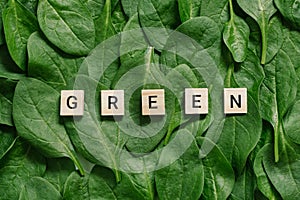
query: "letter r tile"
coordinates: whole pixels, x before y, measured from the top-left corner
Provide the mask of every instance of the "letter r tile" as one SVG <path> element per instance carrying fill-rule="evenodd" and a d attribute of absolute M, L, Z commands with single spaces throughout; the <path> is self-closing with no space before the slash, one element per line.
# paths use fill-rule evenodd
<path fill-rule="evenodd" d="M 120 116 L 124 115 L 124 90 L 102 90 L 101 93 L 101 115 L 104 116 Z"/>
<path fill-rule="evenodd" d="M 246 114 L 247 112 L 247 88 L 224 88 L 224 113 L 227 114 Z"/>
<path fill-rule="evenodd" d="M 82 116 L 84 112 L 84 91 L 82 90 L 63 90 L 61 91 L 60 106 L 60 115 L 63 116 Z"/>

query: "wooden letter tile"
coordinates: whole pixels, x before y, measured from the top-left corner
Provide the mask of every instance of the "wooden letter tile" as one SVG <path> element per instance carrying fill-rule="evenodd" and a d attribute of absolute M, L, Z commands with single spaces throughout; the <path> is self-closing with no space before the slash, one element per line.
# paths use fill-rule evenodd
<path fill-rule="evenodd" d="M 82 90 L 63 90 L 61 91 L 60 110 L 60 115 L 63 116 L 82 116 L 84 112 L 84 91 Z"/>
<path fill-rule="evenodd" d="M 185 114 L 207 114 L 208 112 L 208 89 L 206 88 L 186 88 L 185 91 Z"/>
<path fill-rule="evenodd" d="M 225 88 L 224 91 L 224 113 L 227 114 L 243 114 L 247 113 L 247 88 Z"/>
<path fill-rule="evenodd" d="M 164 93 L 164 89 L 154 89 L 152 90 L 142 90 L 142 115 L 165 115 L 165 104 Z"/>
<path fill-rule="evenodd" d="M 124 90 L 102 90 L 101 93 L 101 115 L 104 116 L 120 116 L 124 115 Z"/>

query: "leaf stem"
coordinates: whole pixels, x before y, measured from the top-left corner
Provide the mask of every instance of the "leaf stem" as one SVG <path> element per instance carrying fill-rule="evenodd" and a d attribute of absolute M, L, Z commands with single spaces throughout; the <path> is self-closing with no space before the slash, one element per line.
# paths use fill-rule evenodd
<path fill-rule="evenodd" d="M 172 134 L 173 130 L 172 125 L 170 126 L 169 124 L 168 131 L 164 140 L 164 145 L 165 147 L 168 143 Z M 175 106 L 172 111 L 172 116 L 174 116 L 176 111 L 176 110 Z M 172 124 L 172 119 L 171 122 L 170 124 Z M 176 102 L 175 103 L 176 105 Z"/>
<path fill-rule="evenodd" d="M 230 20 L 232 21 L 234 17 L 234 13 L 233 8 L 232 0 L 229 0 L 230 14 Z"/>
<path fill-rule="evenodd" d="M 227 74 L 226 74 L 224 86 L 226 88 L 227 86 L 227 88 L 231 86 L 231 78 L 234 71 L 234 63 L 231 63 L 228 68 Z"/>
<path fill-rule="evenodd" d="M 262 21 L 263 25 L 261 26 L 262 42 L 262 49 L 261 60 L 261 64 L 265 64 L 266 63 L 267 47 L 267 32 L 266 28 L 267 29 L 265 25 L 265 21 L 264 20 Z"/>
<path fill-rule="evenodd" d="M 280 124 L 278 121 L 275 126 L 274 133 L 274 154 L 275 162 L 278 162 L 279 160 L 279 138 Z"/>
<path fill-rule="evenodd" d="M 118 184 L 121 180 L 121 176 L 120 172 L 116 169 L 113 170 L 115 175 L 116 181 Z"/>
<path fill-rule="evenodd" d="M 77 157 L 76 155 L 75 157 L 75 152 L 71 152 L 70 155 L 71 160 L 72 160 L 78 169 L 81 175 L 84 176 L 85 175 L 85 171 L 84 171 L 83 167 Z"/>
<path fill-rule="evenodd" d="M 172 131 L 168 130 L 167 134 L 164 141 L 164 145 L 166 146 L 168 144 Z"/>

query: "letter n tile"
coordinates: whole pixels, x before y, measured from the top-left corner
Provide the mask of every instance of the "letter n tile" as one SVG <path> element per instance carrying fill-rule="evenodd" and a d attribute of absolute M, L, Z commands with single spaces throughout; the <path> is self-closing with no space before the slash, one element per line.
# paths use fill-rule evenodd
<path fill-rule="evenodd" d="M 247 88 L 225 88 L 224 91 L 224 113 L 227 114 L 243 114 L 247 113 Z"/>

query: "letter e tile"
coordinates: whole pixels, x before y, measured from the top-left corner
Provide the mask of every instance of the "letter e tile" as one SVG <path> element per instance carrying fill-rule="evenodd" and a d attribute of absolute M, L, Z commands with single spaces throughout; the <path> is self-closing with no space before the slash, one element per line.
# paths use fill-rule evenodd
<path fill-rule="evenodd" d="M 153 89 L 151 90 L 142 90 L 142 115 L 165 115 L 165 104 L 164 93 L 164 89 Z"/>
<path fill-rule="evenodd" d="M 208 112 L 208 89 L 206 88 L 186 88 L 185 91 L 185 114 L 207 114 Z"/>

